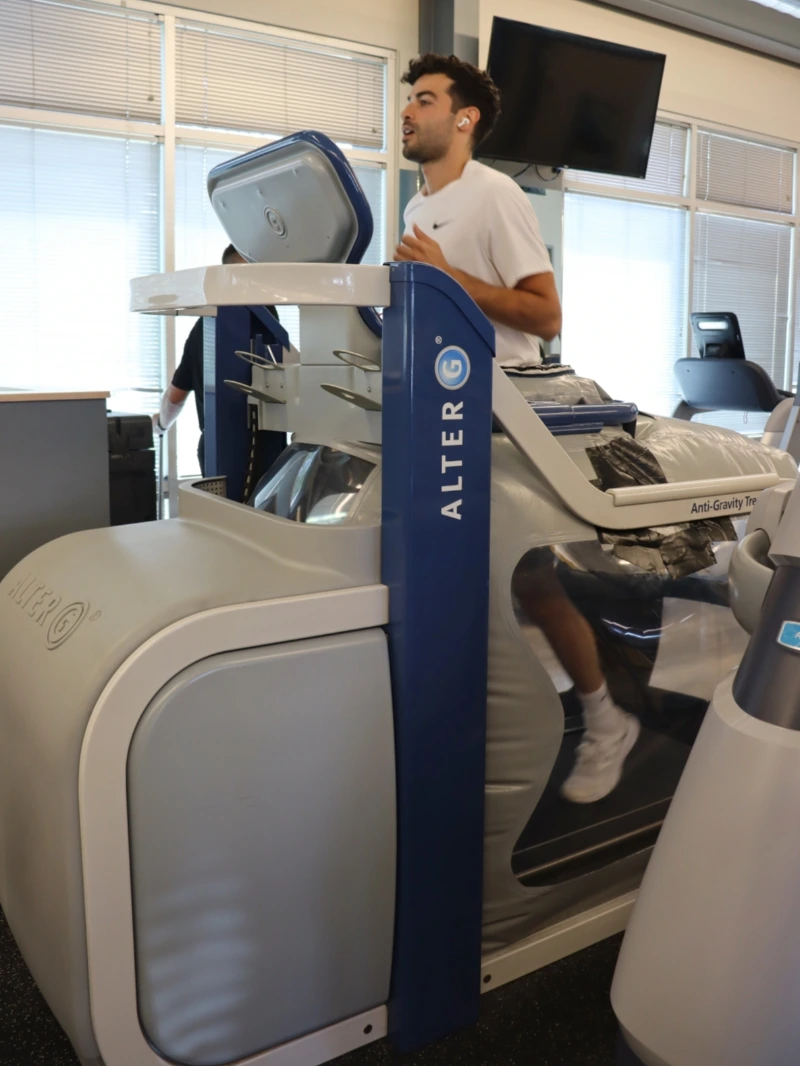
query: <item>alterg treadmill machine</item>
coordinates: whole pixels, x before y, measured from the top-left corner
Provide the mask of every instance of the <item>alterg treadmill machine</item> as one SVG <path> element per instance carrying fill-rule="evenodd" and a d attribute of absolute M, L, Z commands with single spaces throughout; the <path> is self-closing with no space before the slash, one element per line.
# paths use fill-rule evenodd
<path fill-rule="evenodd" d="M 517 841 L 557 779 L 566 737 L 559 689 L 520 627 L 509 592 L 516 564 L 531 547 L 555 545 L 563 578 L 574 574 L 590 607 L 594 589 L 629 588 L 652 577 L 599 543 L 597 530 L 643 529 L 691 521 L 698 508 L 746 510 L 760 489 L 789 473 L 788 457 L 704 427 L 682 427 L 679 447 L 658 420 L 637 419 L 634 439 L 645 439 L 664 470 L 662 483 L 603 489 L 593 484 L 592 450 L 632 436 L 619 426 L 554 439 L 523 396 L 492 363 L 493 331 L 459 287 L 435 269 L 417 266 L 371 267 L 319 262 L 205 268 L 134 282 L 134 309 L 154 311 L 274 303 L 310 305 L 299 352 L 284 350 L 282 368 L 258 370 L 269 400 L 253 396 L 265 428 L 304 426 L 281 469 L 292 467 L 299 507 L 282 515 L 185 489 L 176 521 L 79 534 L 37 550 L 0 585 L 0 813 L 0 899 L 27 963 L 85 1065 L 144 1066 L 233 1063 L 312 1066 L 391 1030 L 402 1048 L 416 1047 L 476 1018 L 480 987 L 490 988 L 621 927 L 648 851 L 640 820 L 621 851 L 595 839 L 589 864 L 566 862 L 557 832 L 530 885 L 513 864 Z M 619 677 L 656 704 L 654 751 L 672 713 L 653 680 L 664 633 L 648 624 L 662 608 L 665 576 L 656 574 L 655 612 L 604 631 Z M 352 305 L 385 307 L 380 374 L 332 355 Z M 274 169 L 337 177 L 324 141 L 318 137 L 271 146 Z M 719 567 L 691 574 L 701 604 L 719 592 Z M 506 433 L 491 434 L 491 407 Z"/>

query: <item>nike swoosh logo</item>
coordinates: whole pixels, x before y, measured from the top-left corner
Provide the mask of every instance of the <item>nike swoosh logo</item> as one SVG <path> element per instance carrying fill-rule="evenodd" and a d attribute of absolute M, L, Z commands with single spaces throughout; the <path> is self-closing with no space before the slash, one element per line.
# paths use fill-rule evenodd
<path fill-rule="evenodd" d="M 436 223 L 438 222 L 433 222 L 433 229 L 437 229 L 440 228 L 445 225 L 449 224 L 450 220 L 445 220 L 447 221 Z"/>

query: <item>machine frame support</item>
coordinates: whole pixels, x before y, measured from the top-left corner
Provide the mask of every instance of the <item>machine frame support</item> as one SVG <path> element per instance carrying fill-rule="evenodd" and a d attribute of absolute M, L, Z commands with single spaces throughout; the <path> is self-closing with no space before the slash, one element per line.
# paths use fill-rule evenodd
<path fill-rule="evenodd" d="M 454 282 L 441 272 L 421 264 L 399 264 L 391 268 L 391 303 L 384 315 L 383 356 L 383 458 L 382 581 L 389 589 L 389 642 L 394 704 L 398 805 L 398 870 L 395 949 L 389 1021 L 390 1035 L 401 1052 L 414 1050 L 478 1019 L 480 992 L 491 471 L 493 329 Z M 455 385 L 451 376 L 460 363 L 465 378 Z"/>
<path fill-rule="evenodd" d="M 203 332 L 203 347 L 205 410 L 204 443 L 205 475 L 209 477 L 226 476 L 227 498 L 237 502 L 243 502 L 243 495 L 250 459 L 251 437 L 247 395 L 224 384 L 227 379 L 250 384 L 250 372 L 246 363 L 235 355 L 236 351 L 254 351 L 263 356 L 265 346 L 271 346 L 278 362 L 282 361 L 282 351 L 289 348 L 288 334 L 264 308 L 241 306 L 220 306 L 215 317 L 205 317 Z M 285 446 L 285 434 L 269 433 L 267 442 L 261 440 L 261 451 L 265 451 L 267 465 L 276 459 Z"/>

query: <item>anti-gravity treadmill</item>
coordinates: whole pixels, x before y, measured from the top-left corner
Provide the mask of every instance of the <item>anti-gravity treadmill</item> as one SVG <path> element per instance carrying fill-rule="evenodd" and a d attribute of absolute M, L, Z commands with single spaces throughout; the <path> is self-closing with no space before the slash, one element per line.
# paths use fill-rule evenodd
<path fill-rule="evenodd" d="M 439 270 L 419 265 L 360 266 L 373 226 L 362 192 L 340 151 L 325 136 L 299 134 L 223 165 L 209 176 L 210 201 L 248 265 L 200 268 L 133 281 L 132 308 L 145 314 L 190 311 L 206 316 L 207 480 L 181 490 L 178 519 L 82 533 L 47 544 L 17 566 L 0 586 L 0 902 L 29 968 L 85 1066 L 314 1065 L 388 1033 L 410 1050 L 476 1019 L 479 994 L 621 929 L 713 687 L 736 664 L 746 639 L 727 608 L 725 577 L 738 523 L 765 489 L 797 475 L 789 456 L 720 429 L 646 416 L 575 374 L 537 371 L 508 376 L 493 363 L 494 330 L 461 288 Z M 516 594 L 521 560 L 541 548 L 562 588 L 592 626 L 613 695 L 645 725 L 618 790 L 595 806 L 569 806 L 558 794 L 580 735 L 575 697 L 542 632 L 528 623 Z M 293 436 L 245 500 L 240 499 L 254 420 L 260 432 Z M 262 309 L 265 304 L 301 306 L 299 350 Z M 229 498 L 209 492 L 226 476 Z"/>

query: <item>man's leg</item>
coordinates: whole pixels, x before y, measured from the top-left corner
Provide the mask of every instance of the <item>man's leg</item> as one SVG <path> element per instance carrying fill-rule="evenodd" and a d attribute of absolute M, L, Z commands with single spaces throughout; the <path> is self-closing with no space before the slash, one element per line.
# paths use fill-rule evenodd
<path fill-rule="evenodd" d="M 514 577 L 514 591 L 524 612 L 532 623 L 541 628 L 562 665 L 574 682 L 582 705 L 585 731 L 572 772 L 562 787 L 562 794 L 571 801 L 585 803 L 594 802 L 611 793 L 620 781 L 624 761 L 636 742 L 639 732 L 638 720 L 622 711 L 611 698 L 602 670 L 594 634 L 588 622 L 569 599 L 555 573 L 553 556 L 549 549 L 535 549 L 524 557 Z"/>
<path fill-rule="evenodd" d="M 551 569 L 542 571 L 541 580 L 526 583 L 525 595 L 518 595 L 523 611 L 532 623 L 542 629 L 560 662 L 575 684 L 579 693 L 587 694 L 595 692 L 603 686 L 605 680 L 602 672 L 594 634 L 589 624 L 567 596 Z"/>

